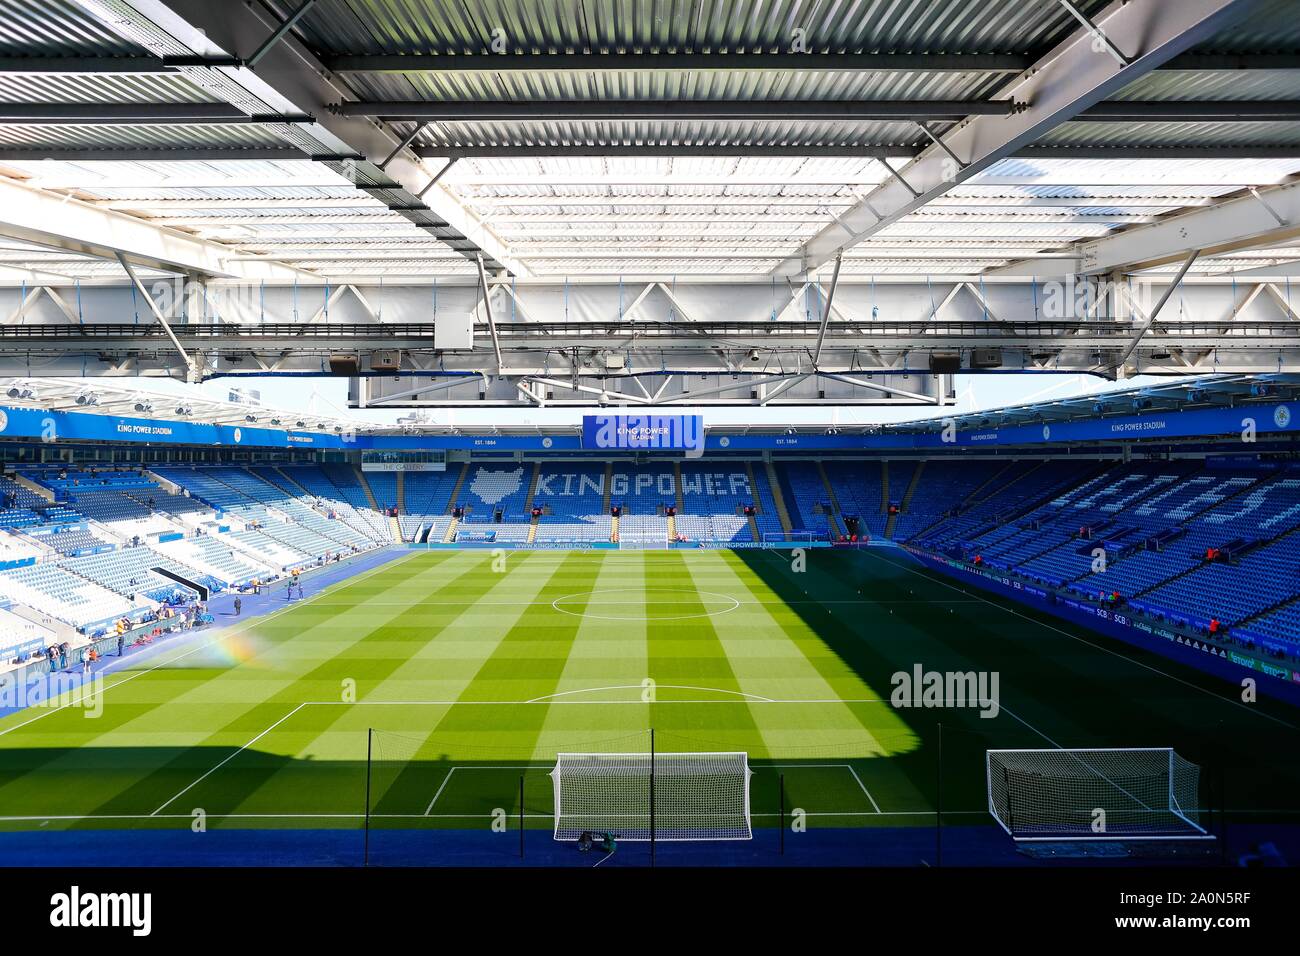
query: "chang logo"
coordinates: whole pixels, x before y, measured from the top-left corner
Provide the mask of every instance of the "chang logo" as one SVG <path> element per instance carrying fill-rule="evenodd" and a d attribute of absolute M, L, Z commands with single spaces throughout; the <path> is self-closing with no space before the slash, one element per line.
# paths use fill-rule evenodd
<path fill-rule="evenodd" d="M 1291 413 L 1288 405 L 1280 405 L 1275 408 L 1273 418 L 1275 425 L 1281 429 L 1285 429 L 1289 427 L 1291 420 Z M 4 427 L 0 424 L 0 431 Z"/>

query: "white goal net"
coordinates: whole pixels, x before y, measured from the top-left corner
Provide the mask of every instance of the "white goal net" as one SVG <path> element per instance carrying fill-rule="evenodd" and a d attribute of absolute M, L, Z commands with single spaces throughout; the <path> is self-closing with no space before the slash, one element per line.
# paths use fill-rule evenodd
<path fill-rule="evenodd" d="M 1016 840 L 1189 839 L 1208 836 L 1201 823 L 1200 768 L 1168 748 L 989 750 L 986 757 L 989 810 L 998 823 Z"/>
<path fill-rule="evenodd" d="M 614 753 L 560 753 L 553 771 L 555 840 L 577 840 L 585 832 L 608 832 L 625 841 L 648 841 L 652 837 L 658 841 L 710 841 L 751 839 L 750 798 L 750 772 L 745 752 L 712 753 Z"/>

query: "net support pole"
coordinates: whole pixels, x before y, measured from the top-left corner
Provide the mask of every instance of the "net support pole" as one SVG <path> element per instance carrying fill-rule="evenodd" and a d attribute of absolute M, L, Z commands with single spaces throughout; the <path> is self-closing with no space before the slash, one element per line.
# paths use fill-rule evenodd
<path fill-rule="evenodd" d="M 1007 820 L 1006 824 L 1009 832 L 1014 832 L 1015 826 L 1015 818 L 1013 802 L 1013 792 L 1010 787 L 1008 770 L 1004 766 L 1003 771 L 1004 790 L 1006 794 L 1007 806 Z"/>
<path fill-rule="evenodd" d="M 779 793 L 780 815 L 779 822 L 780 834 L 779 849 L 780 855 L 784 856 L 785 850 L 785 842 L 786 820 L 785 797 L 784 774 L 779 774 Z"/>
<path fill-rule="evenodd" d="M 942 867 L 942 823 L 943 801 L 943 739 L 942 722 L 937 724 L 937 744 L 936 751 L 937 763 L 936 786 L 936 811 L 935 830 L 936 866 Z"/>
<path fill-rule="evenodd" d="M 367 736 L 366 781 L 365 796 L 364 837 L 363 866 L 368 866 L 369 858 L 370 830 L 371 786 L 372 748 L 373 729 L 368 727 Z"/>
<path fill-rule="evenodd" d="M 1228 827 L 1226 777 L 1224 769 L 1224 761 L 1221 757 L 1217 773 L 1220 819 L 1219 836 L 1221 861 L 1224 865 L 1228 865 Z"/>
<path fill-rule="evenodd" d="M 652 726 L 649 731 L 650 760 L 649 775 L 649 807 L 650 855 L 651 867 L 655 866 L 656 860 L 656 833 L 655 800 L 655 732 Z"/>
<path fill-rule="evenodd" d="M 524 842 L 525 838 L 524 833 L 525 814 L 524 797 L 524 777 L 521 773 L 519 780 L 519 858 L 524 859 L 525 847 Z"/>

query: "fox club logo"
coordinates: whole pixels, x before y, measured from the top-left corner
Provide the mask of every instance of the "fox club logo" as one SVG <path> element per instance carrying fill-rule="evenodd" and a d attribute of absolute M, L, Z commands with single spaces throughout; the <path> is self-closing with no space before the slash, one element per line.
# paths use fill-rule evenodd
<path fill-rule="evenodd" d="M 7 428 L 8 420 L 7 414 L 4 410 L 0 409 L 0 432 L 4 431 Z"/>
<path fill-rule="evenodd" d="M 517 492 L 521 487 L 524 468 L 522 466 L 510 471 L 496 471 L 480 468 L 470 484 L 470 491 L 487 505 L 494 505 Z"/>
<path fill-rule="evenodd" d="M 1286 405 L 1279 405 L 1274 409 L 1273 419 L 1276 427 L 1284 429 L 1289 427 L 1291 420 L 1291 413 L 1290 408 Z"/>

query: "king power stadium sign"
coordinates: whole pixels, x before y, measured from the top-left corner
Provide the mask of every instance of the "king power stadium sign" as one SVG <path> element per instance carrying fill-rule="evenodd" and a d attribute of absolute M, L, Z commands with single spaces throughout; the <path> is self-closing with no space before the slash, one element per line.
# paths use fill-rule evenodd
<path fill-rule="evenodd" d="M 689 459 L 704 454 L 705 442 L 703 416 L 663 415 L 603 415 L 583 416 L 583 449 L 640 450 L 683 450 Z"/>

